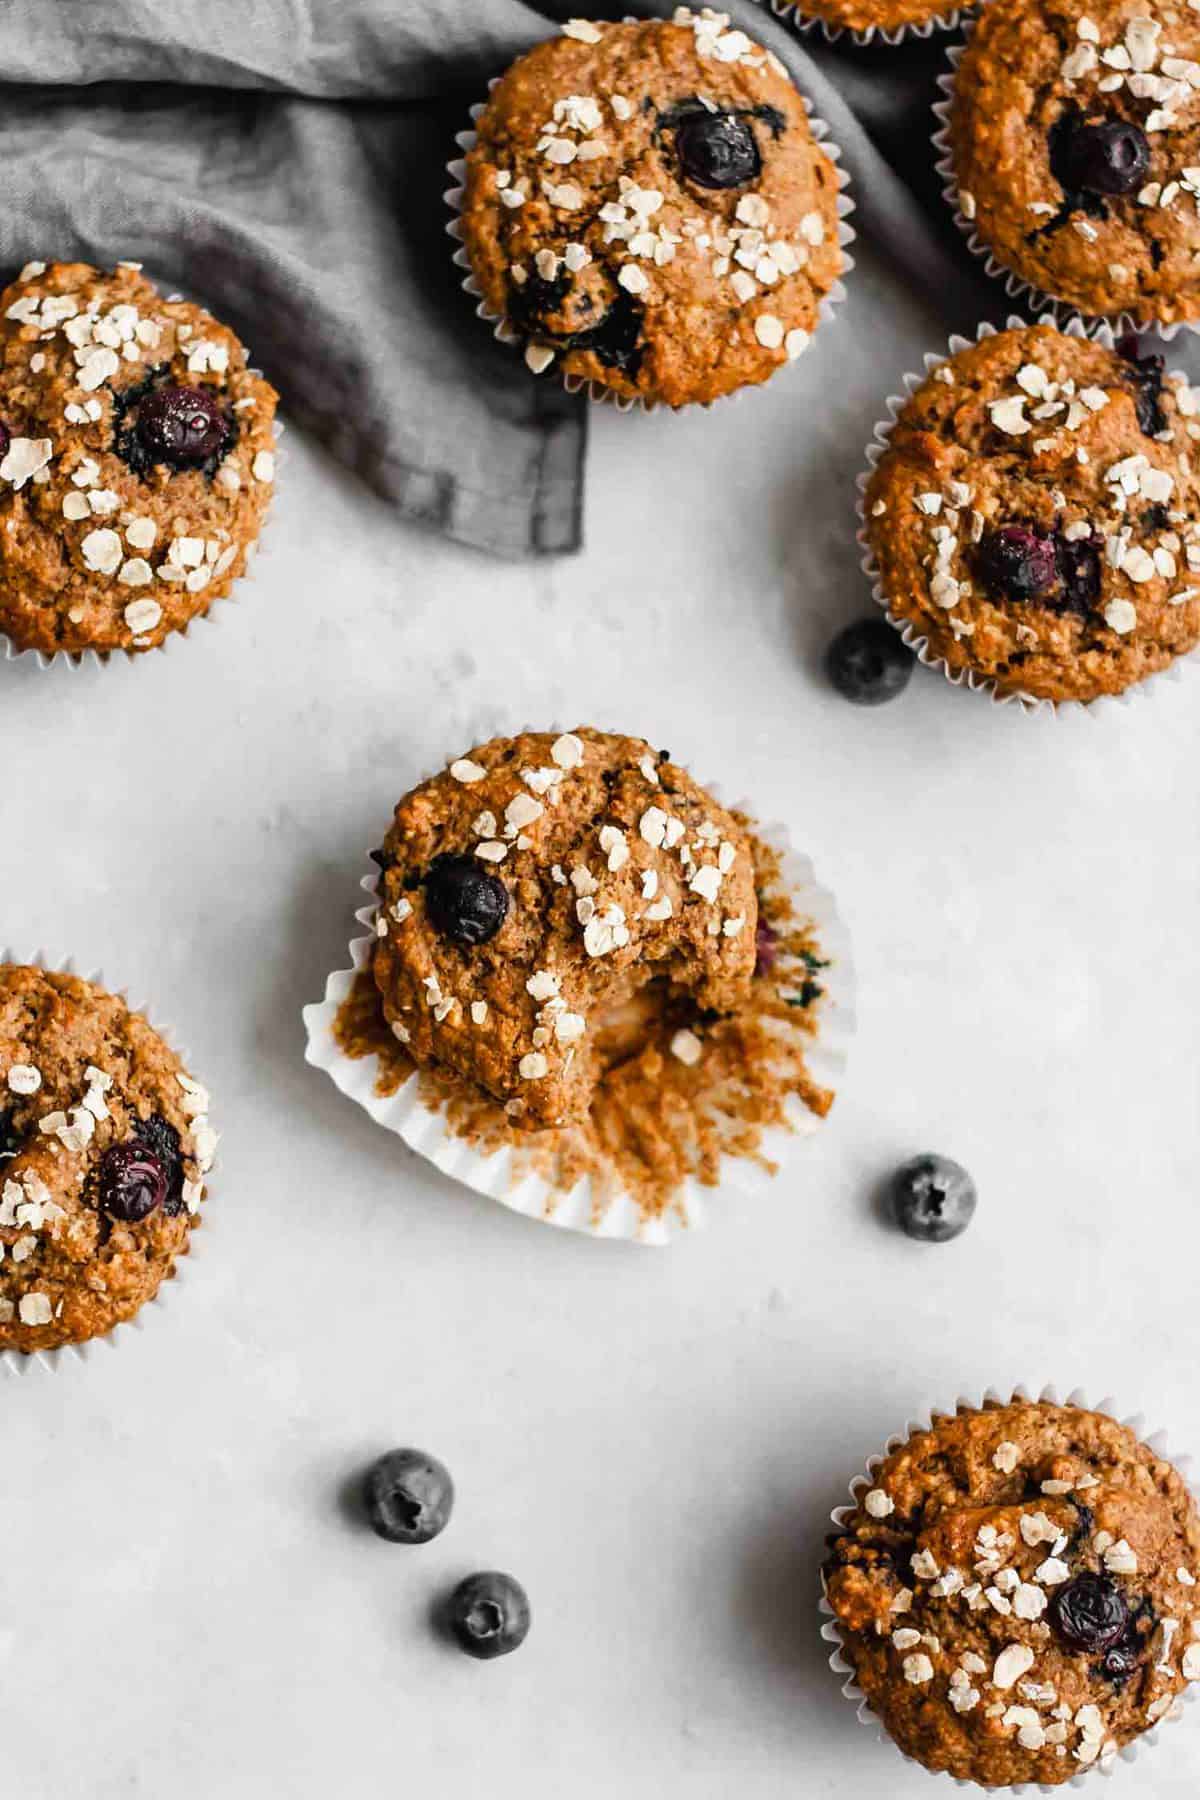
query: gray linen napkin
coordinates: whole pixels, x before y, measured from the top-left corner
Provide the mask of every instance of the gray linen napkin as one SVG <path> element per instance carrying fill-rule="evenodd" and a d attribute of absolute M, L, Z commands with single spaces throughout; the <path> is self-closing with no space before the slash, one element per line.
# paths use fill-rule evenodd
<path fill-rule="evenodd" d="M 495 555 L 569 552 L 579 547 L 587 406 L 550 380 L 539 381 L 473 317 L 445 236 L 444 169 L 470 106 L 516 53 L 574 13 L 672 12 L 673 0 L 603 7 L 570 0 L 197 0 L 4 0 L 0 23 L 0 270 L 11 271 L 28 259 L 141 260 L 155 278 L 193 293 L 236 326 L 282 394 L 287 411 L 407 516 Z M 905 266 L 920 287 L 962 297 L 960 324 L 987 308 L 977 277 L 936 212 L 903 179 L 928 168 L 929 107 L 944 48 L 875 52 L 809 50 L 756 0 L 725 0 L 738 22 L 777 51 L 830 126 L 854 178 L 858 228 Z"/>

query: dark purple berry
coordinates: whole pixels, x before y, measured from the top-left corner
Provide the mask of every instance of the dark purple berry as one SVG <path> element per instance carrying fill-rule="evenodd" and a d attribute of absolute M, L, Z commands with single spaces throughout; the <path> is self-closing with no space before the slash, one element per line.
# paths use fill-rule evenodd
<path fill-rule="evenodd" d="M 11 436 L 8 426 L 2 421 L 0 421 L 0 461 L 7 454 L 11 441 Z"/>
<path fill-rule="evenodd" d="M 770 973 L 775 965 L 778 949 L 778 934 L 769 922 L 760 916 L 757 923 L 755 940 L 756 956 L 754 971 L 755 976 L 763 976 Z"/>
<path fill-rule="evenodd" d="M 1060 537 L 1057 541 L 1057 563 L 1063 589 L 1062 609 L 1086 614 L 1096 606 L 1101 592 L 1101 562 L 1099 545 L 1090 540 L 1068 541 Z"/>
<path fill-rule="evenodd" d="M 1133 386 L 1136 411 L 1139 425 L 1145 435 L 1156 437 L 1168 429 L 1168 422 L 1162 407 L 1162 391 L 1165 368 L 1164 358 L 1159 354 L 1140 355 L 1138 339 L 1132 335 L 1125 335 L 1118 341 L 1117 348 L 1120 354 L 1130 365 L 1127 379 Z"/>
<path fill-rule="evenodd" d="M 993 595 L 1018 600 L 1025 600 L 1043 593 L 1055 583 L 1057 572 L 1054 540 L 1023 526 L 1007 525 L 985 535 L 978 546 L 978 568 L 982 581 Z"/>
<path fill-rule="evenodd" d="M 0 1161 L 10 1159 L 18 1154 L 21 1146 L 22 1139 L 17 1133 L 14 1125 L 15 1109 L 0 1110 Z"/>
<path fill-rule="evenodd" d="M 1107 1650 L 1126 1634 L 1130 1621 L 1129 1608 L 1121 1591 L 1109 1577 L 1089 1572 L 1080 1575 L 1055 1591 L 1050 1607 L 1050 1621 L 1059 1638 L 1071 1648 L 1094 1654 Z"/>
<path fill-rule="evenodd" d="M 167 1176 L 160 1160 L 150 1149 L 135 1140 L 111 1146 L 101 1157 L 98 1174 L 98 1194 L 100 1209 L 114 1219 L 128 1223 L 136 1223 L 146 1218 L 163 1203 L 167 1192 Z"/>
<path fill-rule="evenodd" d="M 892 1211 L 897 1223 L 906 1235 L 923 1242 L 940 1243 L 952 1240 L 966 1230 L 976 1210 L 977 1190 L 969 1174 L 957 1163 L 941 1155 L 928 1154 L 915 1157 L 896 1171 L 889 1186 Z"/>
<path fill-rule="evenodd" d="M 195 467 L 220 454 L 229 434 L 229 423 L 216 395 L 208 389 L 169 384 L 150 392 L 141 402 L 137 412 L 136 433 L 140 445 L 152 461 L 166 463 L 176 468 Z"/>
<path fill-rule="evenodd" d="M 914 659 L 897 631 L 884 618 L 876 617 L 857 622 L 843 629 L 832 641 L 826 653 L 826 669 L 831 683 L 842 696 L 859 705 L 876 706 L 895 698 L 905 689 L 911 676 Z"/>
<path fill-rule="evenodd" d="M 440 1534 L 448 1523 L 454 1502 L 454 1486 L 448 1471 L 436 1458 L 415 1449 L 400 1449 L 383 1455 L 367 1470 L 363 1485 L 363 1500 L 369 1522 L 375 1533 L 390 1542 L 414 1545 L 425 1544 Z"/>
<path fill-rule="evenodd" d="M 177 1215 L 185 1210 L 183 1195 L 184 1173 L 178 1132 L 161 1115 L 153 1114 L 146 1119 L 135 1119 L 132 1124 L 135 1135 L 157 1157 L 166 1175 L 167 1190 L 163 1203 L 163 1211 L 169 1216 Z"/>
<path fill-rule="evenodd" d="M 1143 183 L 1150 166 L 1150 147 L 1144 132 L 1136 124 L 1114 117 L 1097 122 L 1070 122 L 1056 139 L 1052 159 L 1053 173 L 1067 194 L 1084 193 L 1106 196 L 1119 196 L 1131 192 Z"/>
<path fill-rule="evenodd" d="M 735 114 L 699 110 L 683 115 L 675 126 L 675 146 L 683 174 L 698 185 L 710 189 L 732 189 L 755 181 L 761 173 L 761 158 L 753 131 L 747 121 Z"/>
<path fill-rule="evenodd" d="M 446 1622 L 459 1647 L 475 1659 L 490 1660 L 507 1654 L 518 1648 L 527 1635 L 531 1620 L 529 1601 L 523 1588 L 514 1578 L 499 1572 L 484 1572 L 467 1578 L 451 1593 L 446 1610 Z"/>
<path fill-rule="evenodd" d="M 504 883 L 474 856 L 446 854 L 438 857 L 430 866 L 424 882 L 427 915 L 439 934 L 460 945 L 477 946 L 488 942 L 501 928 L 509 909 L 509 895 Z"/>

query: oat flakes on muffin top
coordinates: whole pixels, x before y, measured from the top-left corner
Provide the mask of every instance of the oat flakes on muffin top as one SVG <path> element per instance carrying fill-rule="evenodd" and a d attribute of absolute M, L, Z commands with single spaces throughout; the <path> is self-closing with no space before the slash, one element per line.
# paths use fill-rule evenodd
<path fill-rule="evenodd" d="M 654 979 L 667 984 L 681 1004 L 681 1025 L 700 1008 L 724 1012 L 746 1000 L 754 968 L 757 903 L 751 846 L 743 827 L 680 767 L 642 740 L 581 728 L 567 734 L 529 733 L 481 745 L 402 799 L 378 859 L 382 869 L 373 974 L 392 1028 L 418 1063 L 436 1062 L 453 1069 L 505 1104 L 516 1122 L 542 1128 L 584 1116 L 601 1071 L 594 1043 L 606 1017 Z"/>
<path fill-rule="evenodd" d="M 1200 317 L 1200 16 L 1186 4 L 1154 4 L 1144 0 L 1009 0 L 983 7 L 957 70 L 949 121 L 951 156 L 961 211 L 1002 264 L 1036 287 L 1090 315 L 1128 313 L 1139 320 L 1166 322 Z"/>
<path fill-rule="evenodd" d="M 987 1786 L 1067 1782 L 1172 1714 L 1183 1689 L 1200 1675 L 1200 1516 L 1180 1474 L 1117 1420 L 1075 1405 L 1016 1400 L 940 1417 L 887 1456 L 860 1490 L 825 1565 L 826 1590 L 855 1679 L 896 1744 L 927 1767 Z"/>
<path fill-rule="evenodd" d="M 626 396 L 676 405 L 708 401 L 763 380 L 807 346 L 821 303 L 844 266 L 838 235 L 838 178 L 834 164 L 812 135 L 804 104 L 779 60 L 730 26 L 726 14 L 680 8 L 672 21 L 606 24 L 575 21 L 517 61 L 495 88 L 477 125 L 477 142 L 468 155 L 460 232 L 485 301 L 526 337 L 526 360 L 537 373 L 553 366 Z"/>
<path fill-rule="evenodd" d="M 902 407 L 866 489 L 865 532 L 892 620 L 911 627 L 954 672 L 965 671 L 1006 691 L 1059 701 L 1086 701 L 1121 691 L 1191 650 L 1200 638 L 1200 489 L 1191 464 L 1199 432 L 1197 396 L 1181 376 L 1164 375 L 1160 357 L 1133 358 L 1042 324 L 997 333 L 942 361 Z"/>
<path fill-rule="evenodd" d="M 0 1350 L 37 1351 L 98 1337 L 136 1314 L 173 1272 L 176 1258 L 186 1253 L 217 1141 L 207 1119 L 208 1096 L 156 1031 L 121 999 L 77 977 L 18 964 L 0 966 Z"/>
<path fill-rule="evenodd" d="M 191 301 L 163 298 L 136 265 L 123 263 L 109 275 L 82 263 L 29 264 L 0 297 L 0 629 L 17 647 L 46 653 L 150 649 L 229 592 L 259 534 L 274 482 L 274 390 L 248 367 L 246 353 L 233 332 Z"/>

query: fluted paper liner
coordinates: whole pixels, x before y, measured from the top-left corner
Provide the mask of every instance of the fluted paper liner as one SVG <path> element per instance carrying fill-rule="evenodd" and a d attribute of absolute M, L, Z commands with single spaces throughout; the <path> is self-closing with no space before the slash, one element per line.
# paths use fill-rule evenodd
<path fill-rule="evenodd" d="M 447 234 L 458 244 L 451 260 L 465 272 L 460 286 L 476 303 L 476 315 L 492 326 L 496 340 L 522 351 L 528 336 L 488 305 L 471 268 L 469 254 L 462 240 L 461 213 L 466 177 L 466 156 L 478 140 L 473 127 L 485 109 L 486 102 L 471 107 L 472 128 L 457 134 L 455 140 L 464 156 L 451 160 L 446 167 L 452 183 L 443 196 L 453 215 L 446 225 Z M 816 114 L 806 95 L 800 93 L 811 133 L 834 166 L 839 191 L 836 199 L 838 240 L 843 253 L 843 272 L 818 303 L 817 321 L 805 353 L 846 296 L 844 278 L 855 266 L 848 248 L 857 235 L 848 220 L 854 210 L 849 173 L 841 164 L 842 152 L 830 136 L 828 124 Z M 543 374 L 553 373 L 570 394 L 586 389 L 590 400 L 614 405 L 618 411 L 656 411 L 660 402 L 621 394 L 601 382 L 563 373 L 558 355 Z M 767 382 L 737 389 L 720 399 L 728 402 Z M 767 381 L 773 380 L 787 364 L 782 362 Z M 687 403 L 710 409 L 716 402 Z M 494 79 L 489 85 L 489 93 L 498 83 Z M 626 23 L 646 22 L 627 18 Z M 680 411 L 688 408 L 675 407 L 668 410 Z"/>
<path fill-rule="evenodd" d="M 1030 1400 L 1069 1405 L 1107 1415 L 1131 1431 L 1161 1459 L 1170 1461 L 1195 1494 L 1188 1455 L 1172 1455 L 1164 1431 L 1145 1434 L 1142 1414 L 1122 1418 L 1111 1396 L 1093 1404 L 1081 1389 L 1072 1390 L 1061 1403 L 1057 1388 L 1051 1384 L 1034 1390 L 1019 1384 L 1007 1394 L 989 1387 L 980 1400 L 958 1397 L 952 1410 L 944 1407 L 930 1408 L 923 1416 L 909 1421 L 901 1432 L 890 1438 L 882 1451 L 868 1458 L 864 1471 L 849 1482 L 850 1504 L 835 1507 L 829 1516 L 839 1535 L 857 1508 L 862 1492 L 874 1485 L 876 1473 L 888 1455 L 903 1446 L 915 1432 L 928 1430 L 937 1418 L 981 1411 L 990 1406 Z M 856 1681 L 837 1619 L 826 1596 L 822 1575 L 818 1608 L 822 1618 L 821 1637 L 830 1648 L 829 1667 L 841 1682 L 841 1692 L 855 1707 L 859 1723 L 873 1730 L 880 1743 L 888 1746 L 911 1764 L 959 1788 L 977 1792 L 985 1785 L 951 1776 L 946 1772 L 932 1771 L 900 1749 L 890 1737 Z M 1133 1763 L 1142 1748 L 1157 1744 L 1161 1725 L 1176 1720 L 1197 1695 L 1196 1684 L 1186 1687 L 1166 1715 L 1117 1752 L 1115 1756 L 1082 1769 L 1068 1781 L 1059 1784 L 1021 1783 L 985 1788 L 990 1792 L 1059 1794 L 1097 1774 L 1110 1775 L 1118 1762 Z"/>
<path fill-rule="evenodd" d="M 164 1308 L 168 1290 L 181 1282 L 186 1266 L 196 1258 L 198 1226 L 208 1224 L 207 1212 L 211 1195 L 211 1169 L 205 1173 L 202 1213 L 193 1223 L 189 1233 L 186 1253 L 176 1257 L 172 1274 L 164 1278 L 154 1296 L 143 1305 L 132 1319 L 119 1322 L 106 1334 L 74 1344 L 27 1353 L 13 1350 L 0 1351 L 0 1375 L 15 1376 L 29 1375 L 34 1369 L 55 1373 L 65 1365 L 90 1360 L 99 1353 L 119 1347 L 128 1333 L 143 1330 L 148 1315 Z M 41 968 L 47 972 L 71 974 L 123 1000 L 131 1012 L 139 1013 L 179 1058 L 186 1072 L 191 1074 L 189 1054 L 173 1043 L 170 1030 L 155 1022 L 144 1004 L 130 1000 L 126 990 L 109 987 L 101 970 L 80 972 L 71 956 L 52 960 L 42 948 L 28 956 L 8 947 L 0 951 L 0 963 Z"/>
<path fill-rule="evenodd" d="M 948 69 L 936 78 L 943 97 L 932 106 L 938 124 L 932 138 L 936 170 L 941 179 L 943 195 L 971 253 L 983 263 L 988 276 L 1003 282 L 1006 295 L 1040 317 L 1048 316 L 1064 330 L 1072 320 L 1081 322 L 1088 336 L 1097 336 L 1105 327 L 1115 335 L 1154 333 L 1167 342 L 1184 330 L 1200 332 L 1200 320 L 1159 321 L 1139 318 L 1127 311 L 1106 315 L 1094 315 L 1041 289 L 1007 267 L 984 240 L 971 219 L 962 211 L 950 139 L 950 125 L 954 88 L 959 65 L 975 23 L 975 16 L 967 15 L 962 19 L 963 42 L 947 47 Z"/>
<path fill-rule="evenodd" d="M 968 667 L 953 669 L 932 647 L 916 623 L 893 611 L 882 585 L 881 572 L 868 540 L 865 507 L 868 485 L 878 463 L 888 447 L 891 432 L 902 409 L 934 369 L 973 345 L 997 334 L 999 328 L 986 321 L 978 326 L 973 339 L 954 334 L 943 351 L 926 353 L 922 370 L 904 375 L 902 391 L 888 396 L 885 416 L 877 422 L 865 453 L 865 468 L 857 479 L 857 541 L 861 550 L 860 565 L 871 585 L 872 597 L 922 665 L 940 671 L 952 685 L 987 694 L 998 705 L 1014 703 L 1027 712 L 1083 711 L 1099 717 L 1118 705 L 1122 707 L 1160 682 L 1180 680 L 1184 665 L 1200 654 L 1196 649 L 1174 659 L 1171 663 L 1113 695 L 1102 695 L 1087 701 L 1073 699 L 1053 700 L 1015 690 L 999 690 L 995 681 Z M 1077 315 L 1062 325 L 1053 315 L 1029 319 L 1010 314 L 1003 329 L 1027 329 L 1036 324 L 1048 324 L 1073 337 L 1088 338 L 1110 349 L 1115 346 L 1111 326 L 1099 321 L 1091 332 Z"/>
<path fill-rule="evenodd" d="M 893 27 L 849 28 L 805 12 L 797 0 L 758 0 L 802 36 L 819 36 L 827 43 L 849 41 L 860 47 L 867 47 L 880 42 L 893 47 L 912 39 L 929 39 L 934 33 L 951 31 L 958 28 L 964 16 L 964 9 L 956 8 L 926 19 Z"/>
<path fill-rule="evenodd" d="M 367 932 L 349 943 L 350 966 L 329 975 L 323 1000 L 304 1009 L 308 1062 L 326 1071 L 339 1089 L 364 1108 L 370 1116 L 453 1179 L 525 1216 L 598 1237 L 624 1239 L 647 1245 L 665 1245 L 705 1221 L 704 1186 L 694 1177 L 686 1177 L 663 1212 L 649 1217 L 627 1188 L 601 1201 L 588 1177 L 563 1192 L 537 1172 L 521 1171 L 519 1158 L 508 1147 L 486 1154 L 449 1131 L 442 1108 L 434 1111 L 420 1095 L 418 1074 L 410 1075 L 395 1093 L 381 1097 L 375 1090 L 378 1057 L 351 1058 L 341 1049 L 334 1035 L 335 1020 L 359 970 L 367 965 L 373 946 L 379 872 L 374 866 L 360 883 L 369 900 L 355 915 Z M 804 1053 L 813 1081 L 836 1092 L 841 1083 L 854 1023 L 854 978 L 848 938 L 831 895 L 817 883 L 810 860 L 793 851 L 782 826 L 753 829 L 781 858 L 780 877 L 799 918 L 811 923 L 827 967 L 820 972 L 823 990 L 816 1031 Z M 822 1121 L 796 1096 L 788 1096 L 787 1115 L 791 1130 L 776 1126 L 763 1130 L 762 1151 L 773 1158 L 782 1155 L 791 1141 L 814 1132 Z M 749 1161 L 738 1159 L 739 1187 L 765 1185 L 771 1178 Z M 719 800 L 717 789 L 708 784 L 705 791 Z"/>

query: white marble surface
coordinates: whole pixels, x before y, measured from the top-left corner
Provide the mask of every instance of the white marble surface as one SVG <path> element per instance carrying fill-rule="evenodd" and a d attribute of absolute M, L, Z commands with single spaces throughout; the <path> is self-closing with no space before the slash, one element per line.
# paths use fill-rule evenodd
<path fill-rule="evenodd" d="M 410 531 L 293 434 L 271 542 L 254 590 L 166 657 L 79 674 L 3 666 L 3 937 L 21 951 L 59 950 L 151 1001 L 212 1087 L 224 1153 L 202 1252 L 144 1330 L 86 1363 L 3 1382 L 2 1790 L 40 1800 L 320 1800 L 352 1790 L 531 1800 L 925 1795 L 927 1781 L 860 1731 L 824 1664 L 812 1604 L 824 1519 L 865 1454 L 922 1407 L 996 1382 L 1083 1384 L 1200 1446 L 1190 1262 L 1196 1251 L 1200 670 L 1109 719 L 1022 717 L 925 676 L 878 714 L 850 710 L 824 686 L 818 656 L 832 629 L 866 606 L 852 545 L 851 482 L 882 397 L 938 336 L 869 265 L 822 349 L 769 391 L 708 417 L 595 420 L 585 556 L 568 564 L 499 568 Z M 663 1254 L 579 1239 L 520 1220 L 434 1176 L 303 1063 L 300 1017 L 350 936 L 360 863 L 398 795 L 426 765 L 480 737 L 530 721 L 579 719 L 641 731 L 789 825 L 843 901 L 860 964 L 860 1026 L 843 1099 L 765 1199 L 721 1192 L 707 1234 Z M 372 1451 L 408 1440 L 440 1453 L 460 1486 L 452 1529 L 420 1552 L 388 1547 L 349 1527 L 339 1490 Z M 977 1175 L 983 1199 L 971 1234 L 943 1250 L 915 1247 L 880 1224 L 873 1196 L 894 1162 L 925 1146 L 958 1155 Z M 430 1640 L 425 1614 L 445 1584 L 477 1566 L 511 1567 L 530 1588 L 535 1629 L 518 1657 L 478 1666 Z M 1183 1800 L 1200 1780 L 1200 1716 L 1190 1717 L 1119 1788 Z"/>

